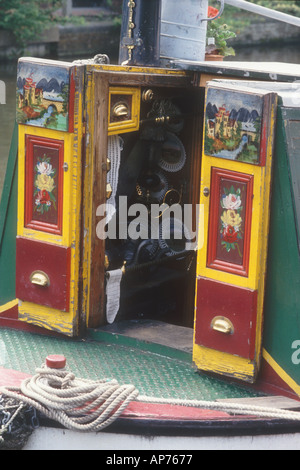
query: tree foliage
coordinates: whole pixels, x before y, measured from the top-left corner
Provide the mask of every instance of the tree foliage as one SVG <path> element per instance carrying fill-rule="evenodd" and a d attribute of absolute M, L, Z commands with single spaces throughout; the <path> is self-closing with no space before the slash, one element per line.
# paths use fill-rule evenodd
<path fill-rule="evenodd" d="M 15 36 L 17 44 L 22 48 L 25 46 L 51 24 L 54 19 L 53 12 L 62 5 L 62 0 L 50 0 L 46 1 L 40 0 L 0 0 L 0 29 L 11 31 Z"/>
<path fill-rule="evenodd" d="M 0 29 L 11 31 L 14 35 L 17 43 L 20 48 L 24 48 L 28 43 L 34 39 L 55 20 L 54 12 L 62 6 L 63 0 L 0 0 Z M 300 17 L 300 0 L 248 0 L 250 2 Z M 240 23 L 244 21 L 241 18 L 235 19 L 236 9 L 228 6 L 222 16 L 227 24 L 231 26 L 237 21 Z M 105 0 L 105 4 L 115 12 L 121 13 L 122 4 L 122 0 Z M 209 0 L 209 3 L 217 6 L 220 4 L 215 0 Z"/>
<path fill-rule="evenodd" d="M 250 2 L 269 8 L 289 14 L 293 15 L 294 16 L 300 16 L 300 0 L 249 0 Z"/>
<path fill-rule="evenodd" d="M 234 7 L 225 3 L 225 9 L 218 21 L 227 24 L 230 30 L 235 31 L 238 36 L 242 35 L 244 28 L 253 23 L 266 21 L 266 17 L 261 15 L 255 14 L 243 9 Z M 288 14 L 293 16 L 300 17 L 300 0 L 246 0 L 248 2 Z M 217 8 L 220 6 L 219 0 L 209 0 L 209 4 Z"/>

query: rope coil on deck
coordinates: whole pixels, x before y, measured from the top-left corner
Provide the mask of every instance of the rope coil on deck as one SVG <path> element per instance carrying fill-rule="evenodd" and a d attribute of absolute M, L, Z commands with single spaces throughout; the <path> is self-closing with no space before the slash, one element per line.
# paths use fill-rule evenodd
<path fill-rule="evenodd" d="M 186 400 L 141 396 L 134 385 L 119 385 L 117 381 L 104 379 L 95 381 L 76 378 L 74 374 L 64 369 L 56 370 L 45 365 L 36 370 L 36 375 L 23 381 L 20 388 L 12 387 L 0 387 L 0 395 L 6 396 L 32 407 L 50 419 L 58 422 L 68 429 L 72 430 L 93 432 L 102 430 L 114 422 L 122 413 L 131 401 L 137 401 L 147 403 L 167 404 L 223 411 L 233 414 L 253 416 L 260 418 L 280 419 L 292 421 L 300 421 L 300 413 L 273 408 L 202 400 Z M 0 436 L 6 430 L 0 429 Z"/>
<path fill-rule="evenodd" d="M 0 394 L 13 398 L 34 407 L 48 418 L 58 422 L 68 429 L 80 431 L 98 431 L 108 426 L 119 417 L 131 401 L 137 398 L 138 392 L 133 385 L 119 385 L 116 380 L 109 381 L 105 379 L 94 381 L 76 378 L 74 374 L 66 370 L 55 370 L 46 366 L 36 369 L 36 375 L 23 381 L 20 388 L 12 387 L 0 387 Z"/>

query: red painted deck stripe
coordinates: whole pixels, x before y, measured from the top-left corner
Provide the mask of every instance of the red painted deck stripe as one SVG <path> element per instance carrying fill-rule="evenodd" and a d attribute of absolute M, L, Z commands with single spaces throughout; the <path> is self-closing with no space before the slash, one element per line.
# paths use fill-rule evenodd
<path fill-rule="evenodd" d="M 228 418 L 229 414 L 219 411 L 203 409 L 192 407 L 188 407 L 177 405 L 155 404 L 156 403 L 131 402 L 122 414 L 122 417 L 146 419 L 173 420 L 208 420 L 222 418 Z"/>
<path fill-rule="evenodd" d="M 30 375 L 17 371 L 5 369 L 1 367 L 0 368 L 0 386 L 19 387 L 22 381 L 27 378 L 31 376 Z"/>

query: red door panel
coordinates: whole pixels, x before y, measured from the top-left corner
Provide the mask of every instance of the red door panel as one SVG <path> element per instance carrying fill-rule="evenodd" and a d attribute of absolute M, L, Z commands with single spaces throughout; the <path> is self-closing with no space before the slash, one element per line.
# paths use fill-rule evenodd
<path fill-rule="evenodd" d="M 255 353 L 255 338 L 257 306 L 257 291 L 253 291 L 249 289 L 238 287 L 204 278 L 199 278 L 197 282 L 197 310 L 195 332 L 195 343 L 198 345 L 236 355 L 249 359 L 254 359 Z M 220 320 L 232 325 L 232 331 L 227 333 L 221 330 L 220 325 Z"/>
<path fill-rule="evenodd" d="M 30 302 L 64 311 L 69 311 L 70 275 L 70 248 L 65 247 L 18 237 L 16 243 L 16 295 L 20 300 Z M 38 285 L 39 276 L 48 280 L 47 285 Z M 36 278 L 34 280 L 34 273 Z"/>

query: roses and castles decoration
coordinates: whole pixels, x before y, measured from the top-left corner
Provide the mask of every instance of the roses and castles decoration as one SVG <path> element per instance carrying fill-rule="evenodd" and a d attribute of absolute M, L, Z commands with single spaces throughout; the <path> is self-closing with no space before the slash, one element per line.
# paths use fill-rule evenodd
<path fill-rule="evenodd" d="M 35 230 L 58 234 L 62 233 L 63 186 L 64 141 L 31 135 L 26 135 L 26 142 L 25 177 L 25 227 Z"/>
<path fill-rule="evenodd" d="M 56 210 L 56 199 L 53 193 L 55 186 L 55 179 L 56 169 L 53 169 L 51 162 L 50 164 L 51 159 L 44 153 L 43 157 L 39 157 L 37 165 L 35 167 L 35 180 L 34 184 L 35 210 L 42 214 L 49 211 L 52 207 Z"/>
<path fill-rule="evenodd" d="M 211 177 L 211 190 L 210 213 L 207 255 L 207 266 L 211 268 L 220 270 L 244 276 L 248 276 L 251 231 L 252 210 L 253 198 L 253 175 L 249 175 L 224 169 L 213 167 Z"/>
<path fill-rule="evenodd" d="M 243 257 L 238 244 L 238 240 L 242 240 L 242 234 L 241 230 L 242 220 L 241 215 L 242 209 L 241 192 L 239 188 L 235 191 L 234 187 L 232 185 L 229 190 L 224 187 L 224 193 L 221 198 L 221 206 L 224 210 L 221 216 L 221 231 L 220 231 L 222 238 L 221 245 L 225 248 L 228 253 L 232 250 L 237 249 L 240 257 Z"/>

